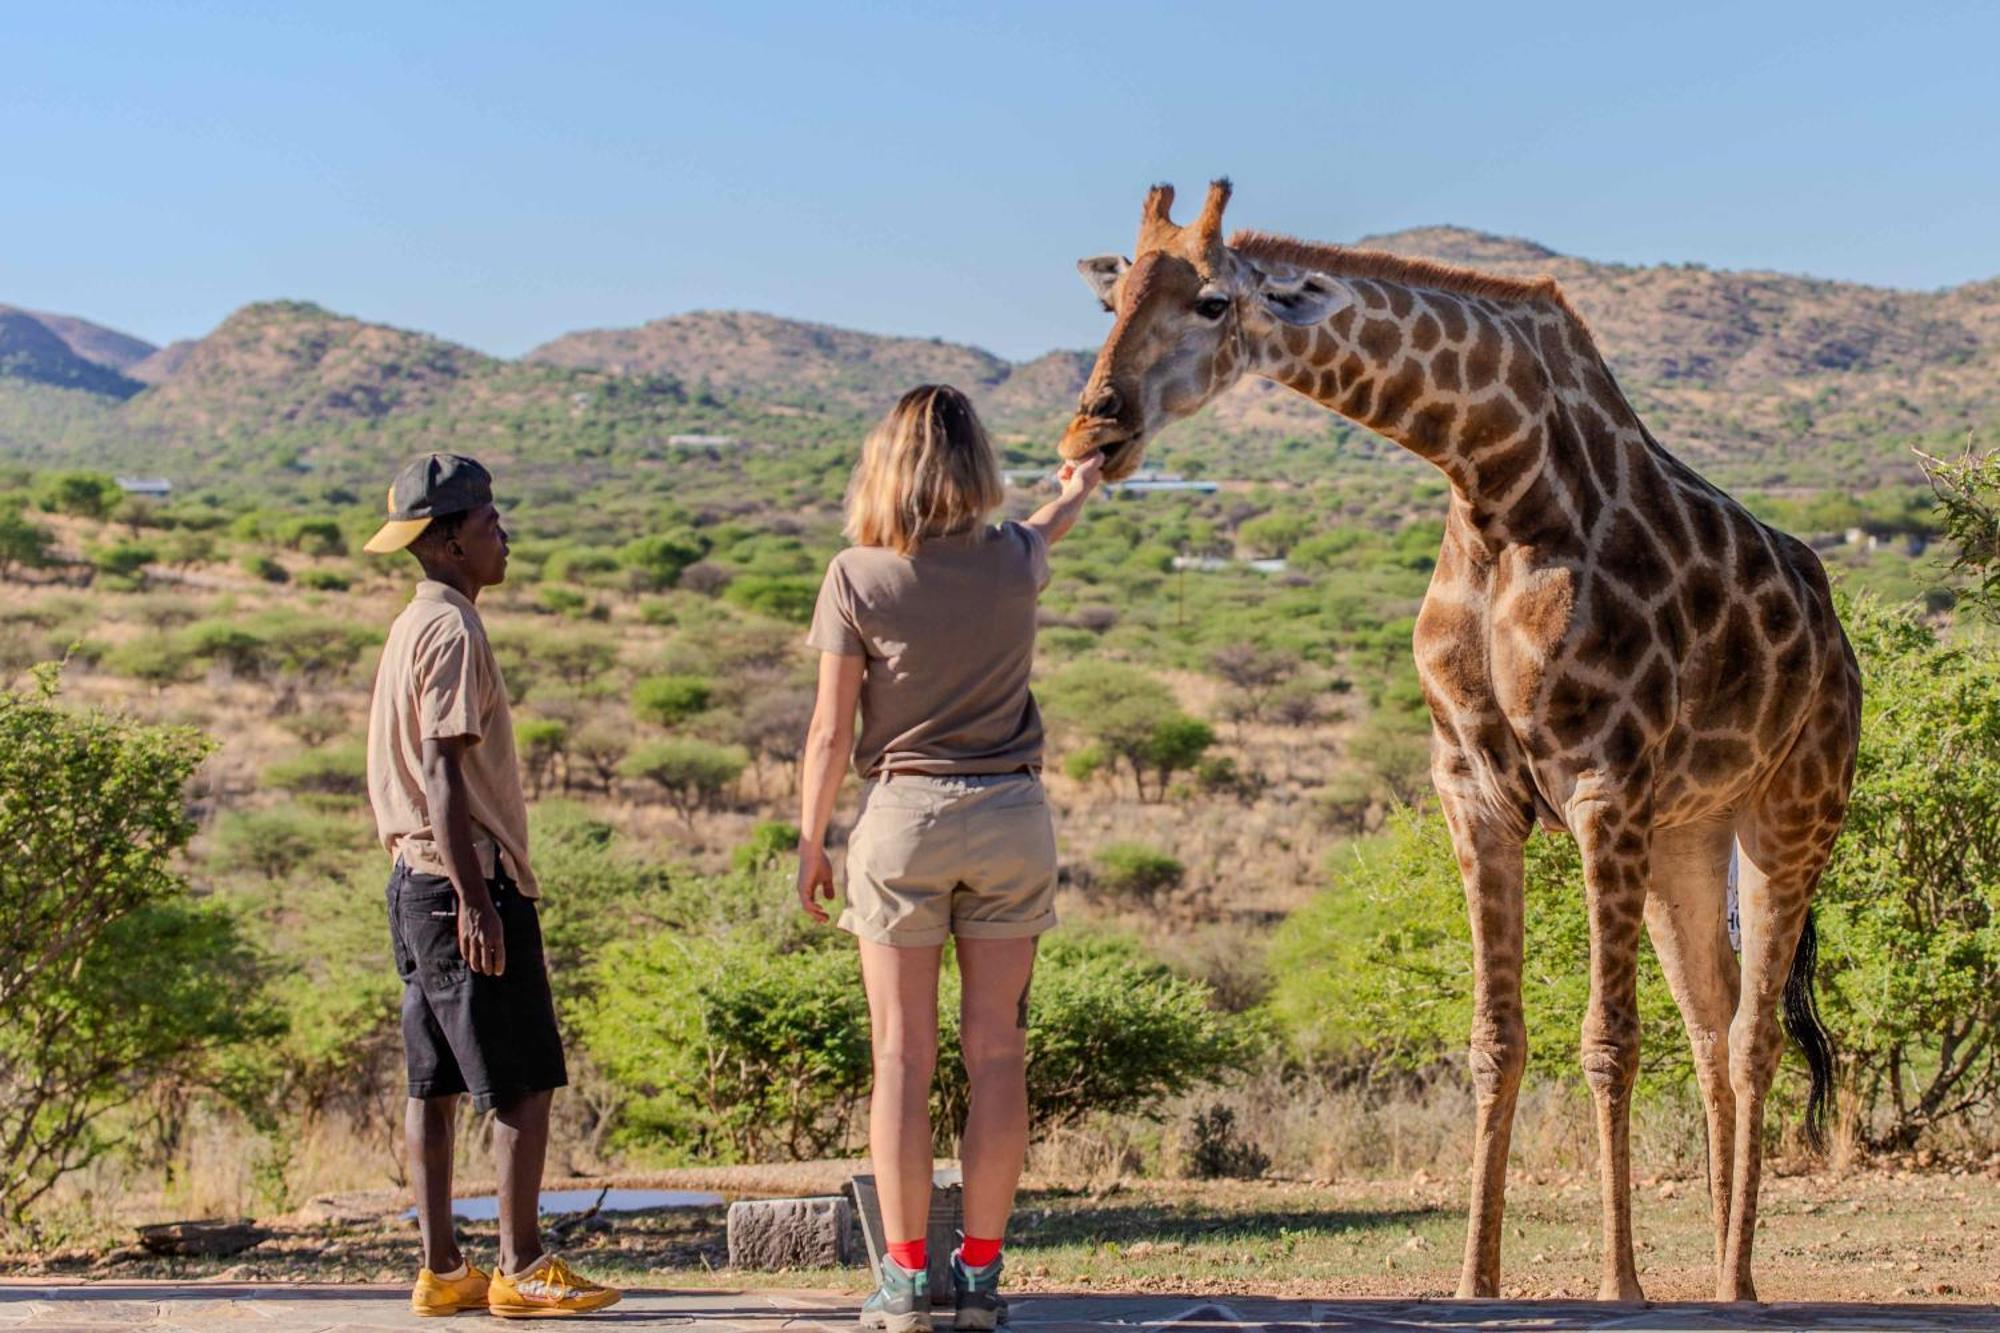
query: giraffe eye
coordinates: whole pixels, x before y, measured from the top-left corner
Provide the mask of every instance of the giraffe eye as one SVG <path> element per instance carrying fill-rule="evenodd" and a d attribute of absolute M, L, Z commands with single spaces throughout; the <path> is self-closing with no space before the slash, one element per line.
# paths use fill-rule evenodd
<path fill-rule="evenodd" d="M 1228 310 L 1230 303 L 1227 297 L 1216 295 L 1208 295 L 1197 299 L 1194 308 L 1196 313 L 1207 320 L 1219 319 Z"/>

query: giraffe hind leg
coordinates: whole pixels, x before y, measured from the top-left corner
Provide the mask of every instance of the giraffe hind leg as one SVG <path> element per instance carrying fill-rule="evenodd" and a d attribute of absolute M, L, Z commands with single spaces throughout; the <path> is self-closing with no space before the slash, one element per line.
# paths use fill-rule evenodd
<path fill-rule="evenodd" d="M 1815 1114 L 1823 1117 L 1833 1081 L 1831 1049 L 1810 999 L 1816 944 L 1810 913 L 1811 899 L 1839 831 L 1851 780 L 1859 709 L 1858 679 L 1850 672 L 1842 679 L 1835 663 L 1806 727 L 1751 807 L 1738 820 L 1741 939 L 1741 994 L 1729 1037 L 1730 1076 L 1737 1107 L 1728 1230 L 1717 1294 L 1723 1300 L 1756 1300 L 1751 1268 L 1761 1170 L 1761 1134 L 1768 1093 L 1782 1054 L 1781 1009 L 1808 1060 L 1814 1091 L 1808 1107 L 1809 1138 Z"/>
<path fill-rule="evenodd" d="M 1735 1104 L 1729 1069 L 1729 1028 L 1738 1004 L 1739 972 L 1726 925 L 1726 882 L 1734 830 L 1729 822 L 1716 822 L 1655 831 L 1652 881 L 1646 904 L 1646 922 L 1656 953 L 1687 1030 L 1704 1109 L 1708 1155 L 1707 1159 L 1717 1272 L 1724 1260 L 1733 1160 Z"/>

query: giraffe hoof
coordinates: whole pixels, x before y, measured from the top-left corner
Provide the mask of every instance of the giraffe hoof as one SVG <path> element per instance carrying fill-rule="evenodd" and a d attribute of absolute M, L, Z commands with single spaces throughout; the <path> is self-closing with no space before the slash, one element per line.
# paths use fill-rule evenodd
<path fill-rule="evenodd" d="M 1598 1296 L 1598 1301 L 1628 1304 L 1644 1304 L 1646 1299 L 1636 1278 L 1614 1280 L 1608 1278 L 1601 1284 Z"/>

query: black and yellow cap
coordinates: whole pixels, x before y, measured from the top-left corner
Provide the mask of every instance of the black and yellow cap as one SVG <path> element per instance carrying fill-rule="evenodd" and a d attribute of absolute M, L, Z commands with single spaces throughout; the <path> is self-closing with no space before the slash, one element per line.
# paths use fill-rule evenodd
<path fill-rule="evenodd" d="M 366 552 L 381 554 L 404 549 L 421 534 L 433 519 L 476 509 L 492 501 L 491 475 L 483 465 L 468 457 L 447 453 L 433 453 L 409 463 L 396 477 L 387 494 L 388 522 L 363 546 Z"/>

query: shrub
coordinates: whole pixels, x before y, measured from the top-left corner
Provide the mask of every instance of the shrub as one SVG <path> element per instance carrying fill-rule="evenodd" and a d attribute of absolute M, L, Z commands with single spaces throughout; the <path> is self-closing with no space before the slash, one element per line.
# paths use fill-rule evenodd
<path fill-rule="evenodd" d="M 1878 1145 L 1906 1149 L 1930 1129 L 1968 1115 L 1988 1115 L 2000 1090 L 2000 683 L 1990 639 L 1966 635 L 1942 643 L 1914 612 L 1890 610 L 1863 601 L 1845 617 L 1867 682 L 1858 768 L 1844 831 L 1817 894 L 1822 1004 L 1846 1066 L 1846 1081 L 1859 1101 L 1862 1132 Z"/>
<path fill-rule="evenodd" d="M 310 556 L 328 557 L 346 555 L 348 547 L 345 535 L 336 521 L 328 518 L 301 517 L 291 521 L 285 526 L 283 540 L 289 548 Z"/>
<path fill-rule="evenodd" d="M 106 1115 L 161 1085 L 183 1094 L 222 1081 L 218 1049 L 261 1035 L 265 1022 L 255 996 L 255 969 L 227 914 L 190 900 L 188 885 L 172 865 L 192 833 L 183 788 L 210 746 L 188 729 L 148 727 L 102 713 L 72 711 L 59 704 L 54 668 L 47 668 L 30 691 L 0 693 L 0 835 L 9 852 L 0 862 L 0 895 L 9 925 L 0 935 L 0 1141 L 10 1146 L 0 1180 L 0 1224 L 22 1228 L 27 1209 L 65 1174 L 90 1164 L 118 1141 L 102 1129 Z"/>
<path fill-rule="evenodd" d="M 712 701 L 713 687 L 708 680 L 687 674 L 649 677 L 638 681 L 633 688 L 631 702 L 634 713 L 643 719 L 665 726 L 673 726 L 707 709 Z"/>
<path fill-rule="evenodd" d="M 157 689 L 189 679 L 194 673 L 193 657 L 179 642 L 161 635 L 150 635 L 129 642 L 112 651 L 106 658 L 107 667 L 118 675 L 145 683 Z"/>
<path fill-rule="evenodd" d="M 663 589 L 673 586 L 685 570 L 707 553 L 709 543 L 697 533 L 682 529 L 638 538 L 618 549 L 618 562 L 629 570 L 639 586 L 651 589 Z"/>
<path fill-rule="evenodd" d="M 756 938 L 727 941 L 659 935 L 612 944 L 596 969 L 599 1001 L 585 1011 L 577 1024 L 594 1058 L 631 1097 L 623 1113 L 627 1134 L 666 1141 L 701 1159 L 754 1161 L 779 1156 L 802 1160 L 825 1156 L 846 1141 L 871 1073 L 869 1019 L 854 952 L 832 948 L 777 955 Z"/>
<path fill-rule="evenodd" d="M 359 798 L 366 795 L 366 744 L 357 740 L 346 744 L 306 751 L 272 764 L 263 772 L 264 781 L 276 789 L 293 792 Z"/>
<path fill-rule="evenodd" d="M 1159 893 L 1179 886 L 1185 873 L 1183 864 L 1171 856 L 1141 844 L 1125 842 L 1106 845 L 1094 854 L 1093 882 L 1112 893 L 1149 901 Z"/>
<path fill-rule="evenodd" d="M 722 594 L 725 600 L 765 615 L 800 624 L 810 621 L 818 596 L 818 580 L 809 577 L 753 574 L 741 576 L 729 584 Z"/>
<path fill-rule="evenodd" d="M 209 620 L 190 625 L 181 633 L 180 644 L 191 657 L 225 668 L 238 677 L 255 677 L 273 665 L 273 656 L 268 642 L 263 635 L 225 620 Z"/>
<path fill-rule="evenodd" d="M 1241 1138 L 1236 1129 L 1234 1112 L 1223 1105 L 1214 1105 L 1196 1115 L 1191 1125 L 1191 1142 L 1186 1165 L 1186 1174 L 1195 1179 L 1253 1179 L 1261 1177 L 1270 1167 L 1270 1156 L 1255 1145 Z"/>
<path fill-rule="evenodd" d="M 41 568 L 49 562 L 53 536 L 48 530 L 27 519 L 17 507 L 0 508 L 0 579 L 10 578 L 16 570 Z"/>
<path fill-rule="evenodd" d="M 214 835 L 214 858 L 220 869 L 250 872 L 266 879 L 285 879 L 300 871 L 320 875 L 336 869 L 359 843 L 354 821 L 318 813 L 296 806 L 278 806 L 271 809 L 229 812 L 218 821 Z"/>
<path fill-rule="evenodd" d="M 536 598 L 538 606 L 548 613 L 571 618 L 584 618 L 591 612 L 593 604 L 588 596 L 571 588 L 557 585 L 546 585 L 537 589 Z"/>
<path fill-rule="evenodd" d="M 571 756 L 586 767 L 604 792 L 609 794 L 629 749 L 630 741 L 626 730 L 606 721 L 592 721 L 577 731 L 570 743 Z"/>
<path fill-rule="evenodd" d="M 146 567 L 157 560 L 156 549 L 149 544 L 134 542 L 121 542 L 92 551 L 92 564 L 102 573 L 116 577 L 130 578 L 142 574 Z"/>
<path fill-rule="evenodd" d="M 519 760 L 527 775 L 528 795 L 537 796 L 561 773 L 564 787 L 568 787 L 565 760 L 571 730 L 563 721 L 547 718 L 523 718 L 514 723 L 514 733 Z"/>
<path fill-rule="evenodd" d="M 1083 783 L 1089 782 L 1105 769 L 1107 762 L 1106 755 L 1100 746 L 1093 744 L 1078 748 L 1065 757 L 1062 763 L 1062 770 L 1066 776 L 1075 781 Z"/>
<path fill-rule="evenodd" d="M 765 821 L 756 825 L 746 840 L 732 851 L 732 867 L 741 872 L 759 872 L 767 870 L 794 854 L 800 834 L 798 826 L 782 821 Z"/>
<path fill-rule="evenodd" d="M 74 471 L 47 474 L 37 487 L 37 502 L 43 510 L 92 519 L 103 519 L 109 515 L 122 498 L 122 490 L 111 475 L 93 472 Z"/>
<path fill-rule="evenodd" d="M 321 569 L 306 569 L 299 574 L 297 582 L 301 587 L 318 591 L 340 592 L 350 590 L 351 580 L 345 575 L 333 570 Z"/>
<path fill-rule="evenodd" d="M 648 744 L 631 751 L 619 767 L 622 776 L 654 782 L 689 828 L 693 828 L 695 813 L 714 807 L 747 766 L 749 758 L 740 747 L 684 738 Z"/>
<path fill-rule="evenodd" d="M 1442 816 L 1403 809 L 1393 815 L 1383 835 L 1337 849 L 1332 884 L 1277 928 L 1269 963 L 1275 980 L 1268 1008 L 1297 1058 L 1335 1075 L 1364 1079 L 1431 1069 L 1465 1050 L 1471 1023 L 1471 945 L 1464 890 Z M 1527 846 L 1525 954 L 1538 963 L 1526 971 L 1523 988 L 1531 1070 L 1562 1079 L 1578 1078 L 1577 1041 L 1589 991 L 1589 933 L 1578 852 L 1572 838 L 1537 836 Z M 1692 1076 L 1686 1034 L 1646 941 L 1642 940 L 1639 987 L 1643 1080 L 1651 1086 Z"/>
<path fill-rule="evenodd" d="M 284 583 L 289 581 L 290 575 L 283 565 L 269 554 L 254 553 L 242 557 L 241 568 L 253 577 L 269 583 Z"/>

